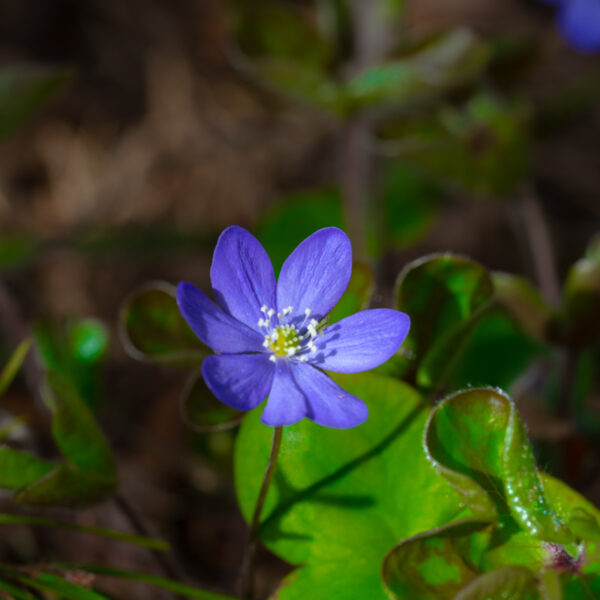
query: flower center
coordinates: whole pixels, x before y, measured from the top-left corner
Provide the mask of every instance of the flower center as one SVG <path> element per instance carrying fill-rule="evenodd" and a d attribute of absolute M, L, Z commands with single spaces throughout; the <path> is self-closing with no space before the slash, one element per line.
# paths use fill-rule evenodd
<path fill-rule="evenodd" d="M 263 347 L 272 353 L 269 359 L 274 362 L 279 358 L 294 358 L 302 362 L 308 361 L 309 354 L 317 353 L 317 348 L 313 341 L 319 333 L 317 319 L 309 319 L 312 310 L 307 307 L 304 312 L 304 319 L 290 317 L 294 307 L 289 306 L 277 314 L 275 319 L 275 309 L 264 306 L 260 308 L 264 316 L 257 322 L 264 335 Z"/>

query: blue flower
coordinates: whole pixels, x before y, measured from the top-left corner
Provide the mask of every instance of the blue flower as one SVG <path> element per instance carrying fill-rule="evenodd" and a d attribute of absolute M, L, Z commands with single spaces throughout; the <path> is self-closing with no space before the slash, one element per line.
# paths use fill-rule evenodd
<path fill-rule="evenodd" d="M 327 327 L 322 326 L 322 321 L 344 293 L 350 279 L 352 267 L 352 251 L 348 236 L 337 228 L 321 229 L 303 241 L 285 261 L 277 283 L 270 259 L 257 239 L 239 226 L 231 226 L 221 234 L 214 252 L 210 275 L 217 305 L 190 283 L 182 282 L 177 287 L 177 302 L 182 315 L 199 338 L 217 353 L 206 358 L 202 366 L 203 377 L 208 387 L 219 400 L 236 409 L 251 410 L 269 397 L 261 418 L 264 424 L 272 426 L 291 425 L 306 417 L 321 425 L 337 428 L 351 428 L 365 421 L 369 412 L 363 401 L 342 389 L 321 370 L 344 373 L 354 373 L 374 368 L 390 358 L 405 339 L 410 325 L 408 315 L 391 309 L 375 309 L 359 312 Z"/>
<path fill-rule="evenodd" d="M 561 30 L 566 39 L 574 48 L 583 52 L 591 53 L 600 51 L 600 0 L 541 0 L 547 3 L 556 5 L 559 11 L 558 18 Z"/>

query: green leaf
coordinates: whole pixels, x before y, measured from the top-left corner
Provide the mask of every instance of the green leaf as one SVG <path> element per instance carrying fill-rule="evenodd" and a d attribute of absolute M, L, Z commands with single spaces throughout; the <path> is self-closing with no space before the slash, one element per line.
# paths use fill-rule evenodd
<path fill-rule="evenodd" d="M 355 261 L 353 265 L 351 278 L 347 288 L 342 297 L 328 316 L 328 322 L 331 324 L 366 308 L 371 298 L 374 287 L 374 274 L 371 268 L 367 265 L 363 263 Z"/>
<path fill-rule="evenodd" d="M 19 588 L 11 583 L 0 578 L 0 591 L 4 592 L 10 596 L 8 596 L 9 600 L 36 600 L 36 597 L 29 592 L 23 589 Z M 13 581 L 18 578 L 18 573 L 15 572 L 12 577 Z M 8 570 L 4 570 L 5 574 Z"/>
<path fill-rule="evenodd" d="M 496 300 L 525 332 L 534 339 L 542 342 L 546 340 L 546 333 L 551 314 L 550 308 L 537 289 L 532 286 L 530 282 L 519 276 L 507 273 L 493 272 L 492 277 L 496 294 Z"/>
<path fill-rule="evenodd" d="M 590 258 L 582 258 L 575 263 L 568 272 L 563 292 L 563 299 L 560 313 L 554 325 L 554 336 L 559 342 L 577 349 L 592 345 L 600 338 L 600 321 L 597 317 L 597 308 L 600 302 L 600 262 Z"/>
<path fill-rule="evenodd" d="M 58 464 L 52 472 L 16 492 L 13 499 L 18 504 L 43 507 L 52 507 L 57 506 L 73 508 L 85 507 L 103 501 L 110 493 L 114 491 L 115 481 L 94 471 L 89 472 L 83 471 L 67 463 L 63 462 Z"/>
<path fill-rule="evenodd" d="M 559 543 L 572 542 L 573 536 L 547 500 L 534 460 L 533 454 L 522 424 L 511 400 L 498 390 L 480 388 L 457 393 L 444 400 L 432 412 L 426 429 L 425 442 L 430 460 L 460 493 L 475 517 L 485 520 L 499 519 L 500 524 L 497 531 L 498 543 L 504 542 L 520 529 L 537 539 Z"/>
<path fill-rule="evenodd" d="M 391 247 L 406 247 L 414 244 L 427 234 L 435 222 L 442 196 L 440 187 L 430 178 L 403 163 L 394 162 L 388 165 L 382 177 L 381 186 L 377 193 L 378 199 L 374 206 L 376 213 L 370 217 L 375 224 L 371 228 L 369 243 L 372 256 L 378 256 Z"/>
<path fill-rule="evenodd" d="M 100 376 L 102 366 L 108 350 L 109 342 L 109 335 L 107 327 L 101 321 L 91 318 L 72 319 L 64 325 L 55 323 L 45 322 L 38 323 L 34 331 L 36 344 L 45 370 L 58 372 L 74 383 L 79 393 L 88 405 L 94 406 L 98 403 L 101 387 Z"/>
<path fill-rule="evenodd" d="M 115 474 L 115 462 L 110 448 L 102 432 L 98 426 L 92 414 L 82 401 L 73 386 L 68 381 L 58 374 L 51 372 L 47 374 L 47 384 L 44 396 L 45 401 L 53 415 L 52 432 L 54 439 L 64 456 L 76 467 L 84 471 L 94 472 L 105 476 L 109 480 L 114 480 Z"/>
<path fill-rule="evenodd" d="M 54 464 L 50 462 L 37 458 L 29 453 L 6 446 L 0 447 L 0 489 L 17 490 L 38 480 L 46 475 L 53 470 Z"/>
<path fill-rule="evenodd" d="M 600 541 L 600 525 L 597 519 L 591 514 L 581 507 L 576 507 L 570 515 L 568 522 L 569 529 L 580 539 L 593 540 Z"/>
<path fill-rule="evenodd" d="M 80 532 L 97 536 L 154 550 L 165 551 L 169 550 L 169 544 L 162 540 L 139 536 L 99 527 L 82 526 L 75 523 L 25 515 L 21 515 L 0 513 L 0 525 L 23 524 L 37 526 L 59 528 Z"/>
<path fill-rule="evenodd" d="M 419 106 L 426 102 L 434 100 L 448 91 L 464 85 L 479 76 L 487 64 L 490 56 L 488 47 L 473 33 L 466 29 L 457 29 L 433 39 L 429 44 L 410 55 L 401 59 L 371 67 L 349 80 L 345 87 L 345 94 L 351 110 L 367 107 L 386 105 L 400 106 L 404 108 Z"/>
<path fill-rule="evenodd" d="M 332 189 L 323 189 L 304 192 L 295 194 L 281 200 L 264 218 L 257 228 L 256 235 L 265 248 L 271 259 L 276 273 L 278 273 L 285 260 L 300 242 L 320 228 L 331 226 L 343 228 L 342 204 L 339 191 Z"/>
<path fill-rule="evenodd" d="M 201 589 L 149 574 L 124 570 L 111 567 L 86 565 L 62 564 L 61 568 L 66 569 L 83 571 L 103 576 L 112 577 L 129 580 L 159 588 L 164 589 L 180 596 L 197 600 L 236 600 L 235 598 L 222 594 Z"/>
<path fill-rule="evenodd" d="M 124 301 L 120 313 L 120 331 L 123 344 L 129 355 L 138 360 L 175 365 L 198 365 L 207 354 L 208 350 L 193 332 L 181 315 L 177 306 L 175 287 L 166 282 L 154 281 L 143 285 L 134 292 Z"/>
<path fill-rule="evenodd" d="M 216 399 L 203 380 L 201 370 L 196 370 L 189 378 L 183 391 L 181 400 L 182 408 L 182 415 L 186 424 L 192 429 L 199 432 L 212 432 L 221 431 L 232 428 L 238 425 L 246 413 L 234 409 Z"/>
<path fill-rule="evenodd" d="M 470 386 L 486 385 L 509 389 L 527 370 L 535 359 L 548 353 L 547 347 L 529 337 L 501 307 L 493 305 L 480 317 L 474 325 L 449 379 L 451 388 L 460 389 Z"/>
<path fill-rule="evenodd" d="M 116 484 L 116 473 L 115 462 L 110 448 L 90 411 L 78 395 L 72 384 L 58 374 L 50 372 L 47 376 L 47 384 L 44 388 L 44 398 L 53 415 L 52 432 L 55 441 L 67 461 L 57 465 L 55 469 L 37 481 L 20 490 L 15 496 L 15 501 L 22 504 L 79 506 L 97 502 L 113 491 Z"/>
<path fill-rule="evenodd" d="M 489 538 L 490 534 L 488 529 L 489 523 L 468 519 L 464 519 L 415 536 L 403 541 L 387 555 L 382 567 L 382 575 L 384 583 L 392 598 L 399 599 L 417 598 L 421 600 L 451 600 L 457 597 L 457 593 L 470 581 L 478 575 L 463 557 L 465 546 L 471 545 L 475 548 L 478 544 L 474 538 Z"/>
<path fill-rule="evenodd" d="M 536 578 L 533 572 L 525 567 L 515 565 L 502 567 L 479 576 L 473 580 L 455 596 L 453 600 L 538 600 L 540 597 L 537 591 Z"/>
<path fill-rule="evenodd" d="M 250 77 L 256 80 L 266 89 L 301 103 L 335 114 L 343 115 L 346 110 L 346 103 L 341 86 L 320 69 L 302 64 L 297 61 L 277 58 L 265 58 L 251 62 L 242 62 L 237 66 Z"/>
<path fill-rule="evenodd" d="M 58 595 L 60 599 L 69 600 L 110 600 L 107 596 L 78 585 L 62 577 L 49 573 L 42 573 L 34 577 L 19 576 L 21 582 L 40 591 Z"/>
<path fill-rule="evenodd" d="M 417 384 L 425 389 L 440 388 L 448 378 L 459 355 L 459 351 L 478 318 L 491 301 L 494 291 L 492 280 L 485 268 L 470 259 L 448 254 L 434 254 L 410 263 L 401 273 L 396 283 L 396 302 L 398 309 L 409 314 L 411 318 L 411 328 L 407 345 L 414 353 Z"/>
<path fill-rule="evenodd" d="M 10 385 L 21 367 L 31 346 L 31 340 L 26 339 L 20 343 L 11 356 L 0 375 L 0 396 L 3 395 L 6 390 Z"/>
<path fill-rule="evenodd" d="M 522 182 L 530 167 L 531 148 L 529 121 L 530 111 L 528 105 L 521 102 L 506 103 L 488 92 L 479 92 L 460 107 L 445 105 L 440 107 L 435 114 L 418 119 L 402 119 L 398 122 L 389 122 L 382 130 L 382 135 L 393 140 L 398 140 L 398 157 L 453 186 L 457 186 L 481 197 L 504 198 L 513 193 Z"/>
<path fill-rule="evenodd" d="M 41 67 L 32 65 L 20 65 L 0 69 L 0 139 L 4 138 L 11 133 L 47 102 L 72 79 L 72 73 L 69 69 Z"/>
<path fill-rule="evenodd" d="M 29 262 L 38 252 L 41 246 L 40 242 L 35 238 L 29 235 L 21 233 L 3 233 L 0 237 L 0 270 L 4 271 L 21 266 Z"/>
<path fill-rule="evenodd" d="M 263 541 L 276 554 L 293 565 L 305 564 L 286 578 L 278 591 L 279 600 L 318 598 L 385 600 L 386 596 L 380 577 L 380 566 L 387 552 L 398 540 L 441 525 L 460 513 L 459 498 L 427 462 L 421 443 L 423 427 L 428 411 L 423 405 L 421 397 L 409 386 L 390 378 L 367 373 L 334 378 L 340 385 L 366 402 L 370 411 L 369 419 L 359 427 L 342 431 L 319 426 L 307 420 L 284 429 L 281 450 L 273 481 L 267 496 L 259 533 Z M 235 446 L 235 482 L 240 507 L 247 520 L 252 514 L 270 451 L 273 430 L 260 423 L 261 408 L 249 413 L 242 425 Z"/>

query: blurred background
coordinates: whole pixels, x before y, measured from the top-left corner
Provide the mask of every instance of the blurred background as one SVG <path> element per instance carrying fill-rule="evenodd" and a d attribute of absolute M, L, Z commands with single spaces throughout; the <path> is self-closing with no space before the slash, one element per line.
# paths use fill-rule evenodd
<path fill-rule="evenodd" d="M 126 297 L 149 280 L 190 281 L 208 292 L 211 253 L 221 229 L 238 223 L 258 235 L 278 268 L 295 245 L 314 230 L 327 225 L 343 226 L 352 239 L 355 258 L 374 269 L 374 305 L 391 306 L 395 277 L 408 262 L 431 252 L 464 253 L 490 269 L 526 275 L 552 306 L 560 303 L 562 281 L 600 227 L 600 57 L 561 34 L 555 7 L 535 0 L 229 0 L 84 0 L 0 0 L 0 267 L 4 273 L 0 309 L 6 357 L 24 328 L 34 328 L 46 366 L 81 360 L 86 366 L 81 385 L 119 458 L 120 482 L 124 493 L 159 534 L 172 541 L 186 577 L 216 589 L 230 590 L 239 563 L 245 528 L 236 506 L 231 479 L 232 431 L 196 433 L 181 400 L 187 374 L 152 361 L 135 361 L 124 349 L 118 318 Z M 95 541 L 15 529 L 1 544 L 6 558 L 53 557 L 153 569 L 152 556 Z M 539 404 L 521 406 L 533 438 L 550 445 L 573 438 L 573 424 Z M 583 459 L 569 481 L 599 504 L 600 489 L 597 451 L 586 437 L 576 436 L 570 451 Z M 27 413 L 42 433 L 46 427 L 24 379 L 4 399 L 6 409 Z M 111 501 L 100 508 L 79 513 L 78 520 L 126 529 L 131 525 Z M 259 589 L 268 591 L 289 568 L 262 554 Z M 591 410 L 600 419 L 598 387 L 590 386 Z M 129 598 L 170 597 L 129 589 Z M 64 359 L 73 344 L 81 351 L 75 358 Z"/>

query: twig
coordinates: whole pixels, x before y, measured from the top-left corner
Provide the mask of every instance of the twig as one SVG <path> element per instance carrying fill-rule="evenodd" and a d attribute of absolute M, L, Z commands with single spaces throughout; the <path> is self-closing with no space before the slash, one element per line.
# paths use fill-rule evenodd
<path fill-rule="evenodd" d="M 258 540 L 258 532 L 260 524 L 260 519 L 263 507 L 274 472 L 278 457 L 281 444 L 282 434 L 282 427 L 275 427 L 272 446 L 268 464 L 265 473 L 261 486 L 249 529 L 248 536 L 242 560 L 239 577 L 239 583 L 240 595 L 245 599 L 251 599 L 253 595 L 252 585 L 254 561 Z"/>

